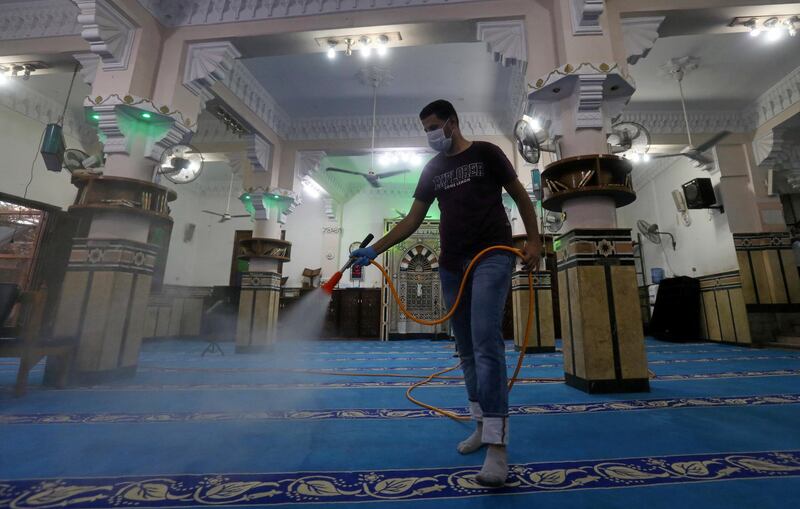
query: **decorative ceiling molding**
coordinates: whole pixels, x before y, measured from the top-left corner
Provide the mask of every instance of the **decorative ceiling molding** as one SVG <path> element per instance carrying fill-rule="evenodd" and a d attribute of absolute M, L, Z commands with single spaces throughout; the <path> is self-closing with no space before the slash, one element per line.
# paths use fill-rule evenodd
<path fill-rule="evenodd" d="M 99 56 L 93 53 L 78 53 L 72 55 L 80 64 L 80 75 L 85 84 L 92 86 L 101 60 Z"/>
<path fill-rule="evenodd" d="M 479 0 L 304 0 L 139 0 L 163 25 L 171 27 L 269 19 L 304 16 L 316 16 L 325 14 L 430 5 L 464 3 Z"/>
<path fill-rule="evenodd" d="M 778 171 L 800 171 L 800 130 L 792 126 L 780 126 L 773 129 L 766 135 L 754 141 L 753 146 L 754 155 L 757 165 L 769 168 Z"/>
<path fill-rule="evenodd" d="M 76 35 L 81 33 L 82 27 L 78 20 L 78 9 L 74 3 L 68 0 L 40 0 L 26 1 L 22 0 L 16 3 L 4 4 L 0 12 L 0 40 L 7 40 Z"/>
<path fill-rule="evenodd" d="M 235 61 L 230 71 L 221 82 L 235 95 L 255 114 L 280 136 L 286 138 L 290 128 L 291 121 L 289 116 L 241 61 Z"/>
<path fill-rule="evenodd" d="M 658 30 L 661 24 L 666 18 L 662 16 L 649 17 L 621 18 L 624 45 L 628 56 L 627 60 L 629 64 L 635 65 L 639 59 L 645 58 L 654 45 L 659 36 Z"/>
<path fill-rule="evenodd" d="M 16 87 L 6 87 L 0 95 L 0 105 L 38 122 L 45 124 L 57 122 L 63 110 L 63 103 L 51 97 L 36 91 L 29 87 L 24 86 Z M 97 143 L 96 131 L 92 126 L 85 122 L 82 109 L 68 111 L 63 124 L 65 134 L 78 139 L 86 150 Z"/>
<path fill-rule="evenodd" d="M 599 21 L 604 9 L 604 0 L 569 0 L 569 4 L 571 12 L 573 35 L 602 35 L 603 31 Z"/>
<path fill-rule="evenodd" d="M 90 50 L 101 58 L 103 69 L 112 71 L 123 70 L 127 69 L 132 49 L 136 28 L 131 20 L 109 0 L 73 0 L 79 9 L 77 20 L 82 26 L 81 37 L 90 44 Z"/>
<path fill-rule="evenodd" d="M 263 138 L 259 135 L 246 135 L 244 138 L 247 144 L 246 155 L 251 164 L 254 173 L 265 173 L 270 171 L 272 159 L 272 151 L 273 147 L 271 143 Z"/>
<path fill-rule="evenodd" d="M 187 52 L 183 83 L 186 88 L 206 102 L 211 99 L 212 95 L 210 90 L 216 81 L 223 82 L 229 75 L 234 65 L 236 59 L 240 58 L 241 54 L 230 41 L 226 41 L 196 43 L 189 45 Z"/>
<path fill-rule="evenodd" d="M 724 130 L 743 133 L 753 131 L 757 127 L 755 114 L 739 111 L 718 111 L 698 112 L 688 113 L 689 124 L 692 133 L 714 133 Z M 686 129 L 682 111 L 628 111 L 623 112 L 619 120 L 636 122 L 644 125 L 651 134 L 686 134 Z"/>
<path fill-rule="evenodd" d="M 760 138 L 754 139 L 752 143 L 753 154 L 756 165 L 761 165 L 770 155 L 773 149 L 774 141 L 774 133 L 775 129 L 768 130 L 770 131 Z"/>
<path fill-rule="evenodd" d="M 518 65 L 524 68 L 527 64 L 527 49 L 526 30 L 523 20 L 511 20 L 507 21 L 477 22 L 477 40 L 487 42 L 487 48 L 493 55 L 496 60 L 506 66 Z"/>
<path fill-rule="evenodd" d="M 301 118 L 295 120 L 287 131 L 287 138 L 291 140 L 343 139 L 369 139 L 371 135 L 372 123 L 372 116 L 354 116 L 346 117 Z M 376 121 L 376 137 L 382 138 L 393 137 L 422 137 L 423 133 L 418 116 L 414 115 L 393 115 L 389 116 L 377 116 Z M 499 135 L 504 134 L 503 124 L 505 120 L 488 114 L 472 113 L 459 113 L 459 122 L 462 132 L 468 135 Z"/>
<path fill-rule="evenodd" d="M 301 179 L 304 177 L 313 175 L 319 171 L 321 162 L 327 155 L 325 151 L 298 151 L 296 158 L 296 176 Z"/>
<path fill-rule="evenodd" d="M 797 67 L 774 85 L 758 98 L 755 105 L 758 125 L 761 125 L 772 119 L 800 101 L 800 67 Z"/>

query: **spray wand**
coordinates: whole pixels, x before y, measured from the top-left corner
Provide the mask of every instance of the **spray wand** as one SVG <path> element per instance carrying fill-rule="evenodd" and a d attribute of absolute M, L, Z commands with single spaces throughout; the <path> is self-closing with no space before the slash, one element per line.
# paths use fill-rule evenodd
<path fill-rule="evenodd" d="M 332 294 L 335 287 L 341 279 L 345 271 L 350 268 L 357 258 L 351 257 L 346 264 L 327 281 L 322 287 L 323 291 L 330 295 Z M 359 248 L 364 248 L 374 239 L 374 235 L 370 233 L 364 239 L 359 246 Z"/>

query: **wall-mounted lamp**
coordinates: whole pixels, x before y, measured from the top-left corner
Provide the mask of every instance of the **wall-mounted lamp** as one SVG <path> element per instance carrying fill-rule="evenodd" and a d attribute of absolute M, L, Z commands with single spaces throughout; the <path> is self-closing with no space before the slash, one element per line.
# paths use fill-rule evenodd
<path fill-rule="evenodd" d="M 792 37 L 796 36 L 800 22 L 800 15 L 782 15 L 778 16 L 769 16 L 737 17 L 728 25 L 732 27 L 741 26 L 747 28 L 751 37 L 756 38 L 764 34 L 767 41 L 774 42 L 782 38 L 786 34 Z"/>

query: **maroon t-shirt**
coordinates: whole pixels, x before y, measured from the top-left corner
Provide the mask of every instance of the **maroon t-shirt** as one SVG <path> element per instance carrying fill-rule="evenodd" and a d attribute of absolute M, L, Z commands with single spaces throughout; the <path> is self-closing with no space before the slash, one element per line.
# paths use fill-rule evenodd
<path fill-rule="evenodd" d="M 441 213 L 440 226 L 441 251 L 439 263 L 443 268 L 460 271 L 462 262 L 471 258 L 483 249 L 492 245 L 511 245 L 511 227 L 502 202 L 502 187 L 517 178 L 515 170 L 501 149 L 492 143 L 475 141 L 468 149 L 454 156 L 447 156 L 442 152 L 430 160 L 423 170 L 413 197 L 430 205 L 437 198 Z"/>

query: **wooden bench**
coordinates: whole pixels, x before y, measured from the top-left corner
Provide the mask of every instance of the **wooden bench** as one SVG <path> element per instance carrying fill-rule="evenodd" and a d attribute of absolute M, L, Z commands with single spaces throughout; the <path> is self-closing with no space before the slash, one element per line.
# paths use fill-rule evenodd
<path fill-rule="evenodd" d="M 70 366 L 74 357 L 76 346 L 75 341 L 48 341 L 40 337 L 40 333 L 45 315 L 47 299 L 47 291 L 43 289 L 34 291 L 22 292 L 17 301 L 20 306 L 20 316 L 19 325 L 12 337 L 0 338 L 0 357 L 19 357 L 20 361 L 15 387 L 15 394 L 18 398 L 26 393 L 29 375 L 30 371 L 43 359 L 47 359 L 44 381 L 46 385 L 62 388 L 66 385 Z"/>

